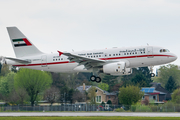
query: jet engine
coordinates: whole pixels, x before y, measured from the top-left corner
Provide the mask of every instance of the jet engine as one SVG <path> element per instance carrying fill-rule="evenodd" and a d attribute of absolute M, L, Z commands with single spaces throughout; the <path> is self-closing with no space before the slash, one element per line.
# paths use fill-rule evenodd
<path fill-rule="evenodd" d="M 130 68 L 126 68 L 126 63 L 124 62 L 117 62 L 113 63 L 110 63 L 103 66 L 103 73 L 109 74 L 112 75 L 118 75 L 116 76 L 123 75 L 128 75 L 132 74 L 132 69 Z"/>

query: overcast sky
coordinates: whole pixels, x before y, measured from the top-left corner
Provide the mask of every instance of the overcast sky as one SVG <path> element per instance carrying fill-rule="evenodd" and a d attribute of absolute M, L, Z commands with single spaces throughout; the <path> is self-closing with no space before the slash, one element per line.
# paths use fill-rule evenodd
<path fill-rule="evenodd" d="M 161 46 L 168 49 L 179 57 L 180 57 L 180 0 L 0 0 L 0 56 L 8 56 L 15 57 L 9 38 L 6 27 L 11 26 L 17 26 L 26 36 L 32 42 L 42 51 L 46 53 L 56 53 L 57 50 L 64 51 L 74 51 L 109 48 L 116 47 L 125 47 L 147 45 L 147 43 L 150 45 Z M 172 64 L 180 65 L 180 60 L 178 59 Z"/>

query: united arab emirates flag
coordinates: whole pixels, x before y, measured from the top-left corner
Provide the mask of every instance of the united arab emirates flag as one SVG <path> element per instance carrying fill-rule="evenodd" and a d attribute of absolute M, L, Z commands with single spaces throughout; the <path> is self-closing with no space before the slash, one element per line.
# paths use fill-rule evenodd
<path fill-rule="evenodd" d="M 28 38 L 20 38 L 18 39 L 12 39 L 13 42 L 15 47 L 27 46 L 31 46 L 32 44 L 26 39 Z"/>

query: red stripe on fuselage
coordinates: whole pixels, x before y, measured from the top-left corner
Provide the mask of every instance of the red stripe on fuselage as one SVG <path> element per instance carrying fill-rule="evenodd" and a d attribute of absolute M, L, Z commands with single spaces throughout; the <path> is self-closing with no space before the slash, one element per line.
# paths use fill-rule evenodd
<path fill-rule="evenodd" d="M 99 60 L 108 60 L 123 59 L 134 58 L 149 57 L 154 57 L 152 56 L 157 57 L 174 57 L 176 56 L 168 55 L 141 55 L 137 56 L 131 56 L 119 57 L 105 58 L 99 58 Z M 76 62 L 62 61 L 64 62 L 59 62 L 45 63 L 32 64 L 24 65 L 25 64 L 21 65 L 12 65 L 15 66 L 19 67 L 24 66 L 35 66 L 48 65 L 61 64 L 70 63 L 74 63 Z"/>
<path fill-rule="evenodd" d="M 98 58 L 101 60 L 109 60 L 118 59 L 122 59 L 135 58 L 148 57 L 175 57 L 171 55 L 139 55 L 137 56 L 131 56 L 119 57 L 105 58 Z"/>
<path fill-rule="evenodd" d="M 43 63 L 33 64 L 23 65 L 25 64 L 21 65 L 12 65 L 15 66 L 19 67 L 24 66 L 35 66 L 48 65 L 59 64 L 72 63 L 76 63 L 74 62 L 65 61 L 63 62 L 59 62 L 47 63 Z"/>

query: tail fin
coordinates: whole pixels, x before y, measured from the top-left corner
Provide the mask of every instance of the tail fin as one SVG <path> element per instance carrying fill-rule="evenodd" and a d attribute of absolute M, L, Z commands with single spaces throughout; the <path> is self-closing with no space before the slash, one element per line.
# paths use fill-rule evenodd
<path fill-rule="evenodd" d="M 7 27 L 7 32 L 8 30 L 9 35 L 14 51 L 17 58 L 20 57 L 22 57 L 34 55 L 43 54 L 42 52 L 37 49 L 35 45 L 33 45 L 33 43 L 27 39 L 27 37 L 16 27 Z"/>

